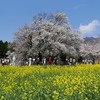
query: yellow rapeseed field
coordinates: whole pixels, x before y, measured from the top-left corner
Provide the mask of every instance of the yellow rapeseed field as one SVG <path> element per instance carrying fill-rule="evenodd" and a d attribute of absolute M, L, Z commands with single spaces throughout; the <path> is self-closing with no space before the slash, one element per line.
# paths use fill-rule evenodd
<path fill-rule="evenodd" d="M 8 66 L 0 66 L 0 100 L 100 100 L 100 65 L 85 65 L 67 66 L 61 66 L 51 65 L 49 66 Z"/>

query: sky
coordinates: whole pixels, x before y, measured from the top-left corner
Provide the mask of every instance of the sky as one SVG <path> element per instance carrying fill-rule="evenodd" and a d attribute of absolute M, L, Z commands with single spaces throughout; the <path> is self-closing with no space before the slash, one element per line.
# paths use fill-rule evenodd
<path fill-rule="evenodd" d="M 69 18 L 69 22 L 73 30 L 75 29 L 79 29 L 82 33 L 83 37 L 96 37 L 100 36 L 100 10 L 99 12 L 100 6 L 100 0 L 0 0 L 0 40 L 11 42 L 14 38 L 14 33 L 22 26 L 26 24 L 31 24 L 32 22 L 33 17 L 39 13 L 48 13 L 46 14 L 54 13 L 58 11 L 66 13 L 67 17 Z"/>

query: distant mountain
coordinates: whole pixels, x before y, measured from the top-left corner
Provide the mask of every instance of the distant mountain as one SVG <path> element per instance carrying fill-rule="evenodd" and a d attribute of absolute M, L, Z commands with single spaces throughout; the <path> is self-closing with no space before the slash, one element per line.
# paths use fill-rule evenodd
<path fill-rule="evenodd" d="M 85 43 L 90 44 L 94 44 L 92 45 L 96 44 L 100 44 L 100 37 L 98 38 L 91 37 L 87 37 L 85 38 L 84 39 L 84 43 L 87 44 Z"/>

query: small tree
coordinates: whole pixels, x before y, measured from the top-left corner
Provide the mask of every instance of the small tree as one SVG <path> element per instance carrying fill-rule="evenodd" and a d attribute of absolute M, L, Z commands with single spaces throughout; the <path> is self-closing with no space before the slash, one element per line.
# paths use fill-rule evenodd
<path fill-rule="evenodd" d="M 21 28 L 15 33 L 15 37 L 14 44 L 15 42 L 14 48 L 16 55 L 16 64 L 21 65 L 23 65 L 27 59 L 27 58 L 36 56 L 40 51 L 44 57 L 46 57 L 50 54 L 55 57 L 56 56 L 60 56 L 61 53 L 66 54 L 64 55 L 70 56 L 68 55 L 78 56 L 79 54 L 80 47 L 83 40 L 82 36 L 81 38 L 81 33 L 78 31 L 73 31 L 70 27 L 68 23 L 68 19 L 66 15 L 66 14 L 59 12 L 57 13 L 55 13 L 48 16 L 39 15 L 34 17 L 33 20 L 32 24 L 28 25 L 25 25 Z"/>

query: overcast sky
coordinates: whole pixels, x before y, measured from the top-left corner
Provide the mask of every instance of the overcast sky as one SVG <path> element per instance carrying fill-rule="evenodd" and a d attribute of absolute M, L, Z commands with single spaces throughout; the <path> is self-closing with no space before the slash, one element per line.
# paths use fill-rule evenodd
<path fill-rule="evenodd" d="M 53 13 L 57 11 L 65 12 L 67 15 L 69 19 L 69 22 L 72 28 L 75 29 L 79 29 L 82 33 L 84 37 L 88 36 L 92 36 L 97 37 L 95 36 L 100 36 L 100 10 L 99 12 L 100 6 L 100 0 L 0 0 L 0 40 L 7 41 L 12 41 L 14 36 L 14 31 L 15 33 L 18 29 L 19 28 L 25 24 L 30 24 L 32 21 L 33 16 L 39 14 L 37 13 L 42 13 L 44 12 L 50 14 L 48 13 Z"/>

